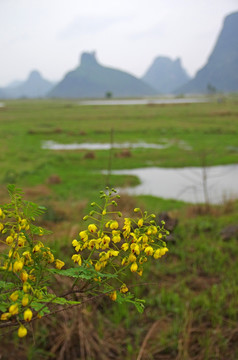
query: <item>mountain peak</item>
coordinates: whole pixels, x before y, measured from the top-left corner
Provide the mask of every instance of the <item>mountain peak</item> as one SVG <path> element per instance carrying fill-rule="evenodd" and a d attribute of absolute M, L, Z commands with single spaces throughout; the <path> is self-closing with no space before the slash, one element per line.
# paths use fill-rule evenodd
<path fill-rule="evenodd" d="M 205 66 L 197 72 L 195 78 L 185 85 L 178 89 L 178 92 L 193 93 L 204 93 L 209 92 L 209 87 L 213 87 L 215 90 L 220 91 L 231 92 L 238 91 L 238 44 L 237 40 L 238 34 L 238 12 L 230 14 L 224 19 L 222 30 L 218 36 L 213 50 L 211 53 Z"/>
<path fill-rule="evenodd" d="M 42 78 L 42 77 L 39 71 L 35 70 L 33 70 L 29 75 L 28 79 L 31 80 L 38 80 Z"/>
<path fill-rule="evenodd" d="M 92 52 L 86 52 L 82 53 L 80 60 L 80 65 L 83 66 L 87 66 L 98 65 L 98 63 L 96 57 L 96 52 L 94 51 Z"/>
<path fill-rule="evenodd" d="M 183 69 L 180 58 L 173 60 L 166 56 L 159 56 L 155 58 L 152 64 L 145 74 L 142 79 L 154 88 L 158 90 L 158 92 L 163 93 L 171 93 L 175 89 L 180 86 L 186 83 L 189 79 L 189 77 L 185 70 Z"/>

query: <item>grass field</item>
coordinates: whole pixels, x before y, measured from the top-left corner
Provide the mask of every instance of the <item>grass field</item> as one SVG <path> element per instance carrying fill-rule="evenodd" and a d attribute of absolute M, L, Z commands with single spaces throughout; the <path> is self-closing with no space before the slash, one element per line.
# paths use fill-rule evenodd
<path fill-rule="evenodd" d="M 237 234 L 225 241 L 220 232 L 225 226 L 238 224 L 238 201 L 230 201 L 218 206 L 193 205 L 174 200 L 159 199 L 149 196 L 134 197 L 122 196 L 120 209 L 129 215 L 135 206 L 140 206 L 158 214 L 162 211 L 168 211 L 171 218 L 177 219 L 178 224 L 173 233 L 174 241 L 168 242 L 169 252 L 164 259 L 148 268 L 143 279 L 128 280 L 132 287 L 138 281 L 142 285 L 135 288 L 137 296 L 146 299 L 146 309 L 143 315 L 138 314 L 134 308 L 129 308 L 101 300 L 80 311 L 76 309 L 61 314 L 51 321 L 35 322 L 35 337 L 22 341 L 7 336 L 0 338 L 2 344 L 0 355 L 1 359 L 52 359 L 122 360 L 214 360 L 223 359 L 236 360 L 238 356 L 238 299 Z M 205 160 L 207 165 L 238 163 L 238 98 L 234 96 L 219 102 L 213 101 L 209 103 L 182 105 L 98 106 L 80 106 L 74 101 L 9 101 L 0 111 L 0 155 L 1 167 L 0 182 L 1 204 L 7 199 L 6 185 L 13 182 L 23 189 L 28 199 L 45 205 L 48 209 L 41 222 L 54 232 L 49 241 L 54 243 L 59 254 L 70 253 L 71 240 L 79 230 L 82 217 L 88 209 L 88 205 L 108 183 L 108 177 L 100 172 L 110 166 L 110 152 L 105 150 L 95 151 L 90 155 L 88 150 L 66 151 L 55 151 L 42 149 L 42 142 L 49 140 L 64 144 L 77 143 L 110 143 L 113 128 L 113 142 L 144 142 L 170 145 L 164 149 L 129 149 L 129 156 L 125 156 L 121 149 L 113 149 L 111 169 L 120 169 L 151 166 L 175 167 L 190 166 L 201 166 Z M 110 184 L 115 187 L 137 184 L 138 180 L 132 177 L 110 176 Z"/>

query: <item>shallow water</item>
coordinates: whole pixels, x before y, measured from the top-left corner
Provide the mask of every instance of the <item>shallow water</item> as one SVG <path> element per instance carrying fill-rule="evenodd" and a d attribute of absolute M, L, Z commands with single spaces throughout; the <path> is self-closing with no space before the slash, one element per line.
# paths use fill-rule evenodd
<path fill-rule="evenodd" d="M 143 148 L 162 149 L 166 148 L 170 146 L 167 142 L 167 144 L 157 144 L 141 142 L 135 143 L 123 142 L 125 143 L 113 143 L 112 145 L 109 143 L 85 143 L 77 144 L 79 143 L 67 144 L 60 144 L 53 141 L 44 141 L 42 145 L 42 149 L 59 150 L 108 150 L 112 148 L 124 149 L 133 148 Z"/>
<path fill-rule="evenodd" d="M 143 105 L 164 104 L 177 104 L 196 103 L 206 102 L 208 101 L 204 98 L 167 98 L 159 99 L 151 98 L 153 99 L 146 98 L 144 99 L 113 99 L 87 100 L 83 100 L 79 102 L 79 105 Z"/>
<path fill-rule="evenodd" d="M 204 184 L 206 184 L 207 191 L 209 202 L 214 204 L 218 204 L 228 199 L 238 198 L 238 165 L 227 165 L 223 166 L 206 167 L 206 169 L 197 167 L 177 168 L 158 168 L 154 167 L 137 169 L 112 171 L 112 174 L 121 174 L 138 176 L 142 184 L 132 188 L 123 189 L 123 191 L 132 195 L 151 195 L 164 198 L 180 200 L 193 203 L 205 203 Z M 203 182 L 204 171 L 206 171 L 207 180 Z"/>

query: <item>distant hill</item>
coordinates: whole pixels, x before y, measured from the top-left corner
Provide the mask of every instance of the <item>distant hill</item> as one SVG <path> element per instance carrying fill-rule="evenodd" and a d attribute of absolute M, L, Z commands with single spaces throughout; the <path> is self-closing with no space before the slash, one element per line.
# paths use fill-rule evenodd
<path fill-rule="evenodd" d="M 178 89 L 177 92 L 184 93 L 205 93 L 211 91 L 216 91 L 231 92 L 238 91 L 238 11 L 227 16 L 224 21 L 223 27 L 219 35 L 214 48 L 206 64 L 202 69 L 198 71 L 194 79 L 193 79 L 185 85 Z"/>
<path fill-rule="evenodd" d="M 171 93 L 177 88 L 183 85 L 189 81 L 190 77 L 182 67 L 181 62 L 179 58 L 174 61 L 169 58 L 170 57 L 158 56 L 153 62 L 145 74 L 142 79 L 154 88 L 160 93 L 167 94 Z"/>
<path fill-rule="evenodd" d="M 121 97 L 131 97 L 147 95 L 153 95 L 157 92 L 153 88 L 139 79 L 123 71 L 103 66 L 98 63 L 95 56 L 95 52 L 91 53 L 82 53 L 81 58 L 80 65 L 74 70 L 67 73 L 63 80 L 56 85 L 48 95 L 49 97 L 72 98 L 102 98 L 106 96 Z"/>
<path fill-rule="evenodd" d="M 6 97 L 6 95 L 2 89 L 0 89 L 0 99 L 5 99 Z"/>
<path fill-rule="evenodd" d="M 24 97 L 31 98 L 38 98 L 43 97 L 51 90 L 54 85 L 54 84 L 43 78 L 39 72 L 35 70 L 31 72 L 27 80 L 26 81 L 18 82 L 14 82 L 5 88 L 1 89 L 4 91 L 6 99 L 7 98 L 20 98 Z"/>

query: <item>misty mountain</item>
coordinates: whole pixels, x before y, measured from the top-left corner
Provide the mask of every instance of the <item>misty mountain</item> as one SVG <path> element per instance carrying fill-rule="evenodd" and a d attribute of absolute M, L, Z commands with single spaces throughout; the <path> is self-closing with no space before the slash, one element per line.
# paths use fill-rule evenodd
<path fill-rule="evenodd" d="M 3 90 L 3 89 L 0 88 L 0 99 L 6 99 L 6 95 Z"/>
<path fill-rule="evenodd" d="M 167 94 L 171 93 L 177 88 L 187 83 L 191 79 L 187 73 L 183 68 L 181 64 L 181 60 L 179 58 L 174 61 L 167 57 L 163 56 L 159 56 L 154 60 L 152 64 L 146 72 L 142 79 L 154 88 L 160 93 Z"/>
<path fill-rule="evenodd" d="M 54 85 L 54 84 L 49 81 L 44 79 L 38 71 L 34 70 L 30 74 L 26 81 L 16 82 L 11 83 L 10 86 L 8 86 L 2 89 L 4 91 L 6 99 L 7 98 L 20 98 L 24 97 L 31 98 L 38 98 L 43 97 L 51 90 Z"/>
<path fill-rule="evenodd" d="M 133 76 L 126 72 L 100 65 L 97 61 L 94 52 L 92 53 L 83 53 L 81 56 L 80 65 L 74 70 L 67 73 L 63 80 L 56 85 L 48 95 L 49 97 L 72 98 L 84 98 L 88 97 L 95 98 L 102 98 L 109 94 L 116 97 L 145 96 L 143 95 L 153 95 L 157 92 L 153 88 L 141 80 Z"/>
<path fill-rule="evenodd" d="M 183 86 L 175 92 L 186 93 L 205 93 L 211 91 L 209 90 L 218 91 L 231 92 L 238 91 L 238 11 L 227 16 L 224 21 L 222 29 L 218 37 L 214 48 L 206 64 L 202 69 L 198 71 L 194 79 L 193 79 L 184 86 Z"/>

